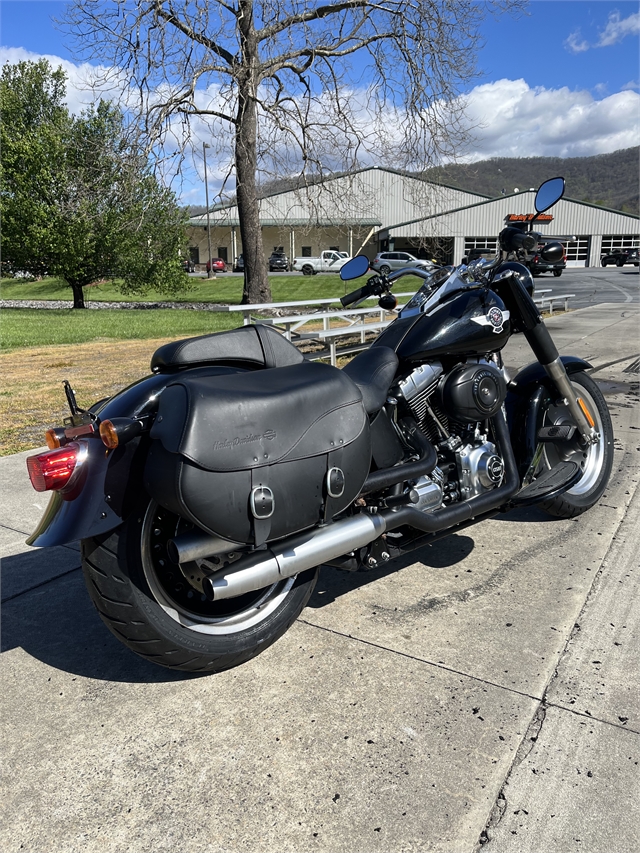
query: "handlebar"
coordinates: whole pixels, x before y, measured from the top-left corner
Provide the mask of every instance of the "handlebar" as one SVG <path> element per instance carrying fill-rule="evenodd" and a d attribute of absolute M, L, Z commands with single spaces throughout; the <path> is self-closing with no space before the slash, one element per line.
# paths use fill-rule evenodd
<path fill-rule="evenodd" d="M 527 251 L 534 251 L 537 245 L 539 235 L 534 232 L 524 232 L 517 228 L 507 227 L 500 233 L 500 245 L 506 251 L 516 251 L 521 248 Z"/>
<path fill-rule="evenodd" d="M 374 294 L 373 290 L 367 281 L 363 286 L 348 294 L 347 294 L 339 299 L 343 307 L 347 307 L 352 304 L 363 300 Z"/>

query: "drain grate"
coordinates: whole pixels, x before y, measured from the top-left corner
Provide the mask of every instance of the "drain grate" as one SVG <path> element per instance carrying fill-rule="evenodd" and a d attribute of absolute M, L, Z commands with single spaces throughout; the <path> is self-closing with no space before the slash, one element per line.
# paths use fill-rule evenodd
<path fill-rule="evenodd" d="M 624 368 L 622 372 L 627 373 L 640 373 L 640 358 L 638 358 L 625 368 Z"/>

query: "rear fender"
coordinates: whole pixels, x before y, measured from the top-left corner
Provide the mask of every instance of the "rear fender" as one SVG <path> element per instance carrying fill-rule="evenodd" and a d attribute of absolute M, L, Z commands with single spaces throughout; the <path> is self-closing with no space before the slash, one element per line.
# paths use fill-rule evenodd
<path fill-rule="evenodd" d="M 508 392 L 505 404 L 512 445 L 519 472 L 522 478 L 527 471 L 537 446 L 537 436 L 541 407 L 550 399 L 557 395 L 553 382 L 539 362 L 533 362 L 518 372 L 508 385 Z M 573 356 L 560 356 L 568 375 L 591 369 L 592 365 L 583 359 Z"/>
<path fill-rule="evenodd" d="M 143 435 L 114 450 L 108 450 L 98 438 L 82 439 L 88 453 L 78 473 L 64 490 L 52 492 L 49 504 L 37 528 L 27 541 L 29 545 L 40 547 L 58 545 L 107 532 L 119 526 L 130 512 L 142 489 L 142 472 L 148 449 L 149 436 Z M 139 417 L 157 411 L 157 398 L 173 377 L 166 374 L 155 374 L 141 380 L 91 409 L 101 420 L 116 417 Z"/>

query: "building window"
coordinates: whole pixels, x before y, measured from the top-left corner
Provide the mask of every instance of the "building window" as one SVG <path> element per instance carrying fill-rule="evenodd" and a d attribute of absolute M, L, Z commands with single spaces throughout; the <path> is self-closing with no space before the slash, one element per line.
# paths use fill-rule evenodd
<path fill-rule="evenodd" d="M 567 262 L 578 261 L 587 261 L 588 257 L 589 244 L 590 240 L 589 236 L 585 235 L 581 235 L 574 241 L 568 241 L 564 243 Z"/>
<path fill-rule="evenodd" d="M 497 238 L 473 237 L 465 237 L 465 255 L 472 249 L 477 248 L 490 250 L 494 253 L 497 253 Z"/>
<path fill-rule="evenodd" d="M 602 254 L 608 254 L 617 250 L 631 248 L 636 248 L 640 246 L 640 235 L 604 235 L 602 238 Z"/>
<path fill-rule="evenodd" d="M 301 256 L 304 257 L 312 257 L 312 247 L 308 246 L 303 246 L 301 249 Z"/>
<path fill-rule="evenodd" d="M 224 261 L 226 264 L 228 261 L 227 248 L 226 246 L 224 247 L 218 247 L 217 249 L 218 257 Z"/>
<path fill-rule="evenodd" d="M 199 246 L 190 246 L 188 250 L 189 254 L 190 261 L 195 264 L 200 264 L 199 255 Z"/>

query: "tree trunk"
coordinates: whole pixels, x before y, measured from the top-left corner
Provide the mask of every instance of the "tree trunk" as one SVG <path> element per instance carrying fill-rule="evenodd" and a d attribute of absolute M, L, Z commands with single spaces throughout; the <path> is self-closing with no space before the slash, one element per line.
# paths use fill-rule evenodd
<path fill-rule="evenodd" d="M 83 286 L 80 284 L 70 282 L 73 294 L 73 309 L 85 309 L 86 307 L 84 299 L 84 293 Z"/>
<path fill-rule="evenodd" d="M 243 58 L 243 65 L 246 70 L 238 79 L 238 107 L 235 134 L 236 191 L 245 271 L 242 304 L 272 302 L 261 231 L 256 177 L 257 161 L 257 109 L 255 96 L 258 84 L 256 69 L 258 64 L 258 49 L 253 20 L 253 0 L 239 0 L 239 25 Z"/>

